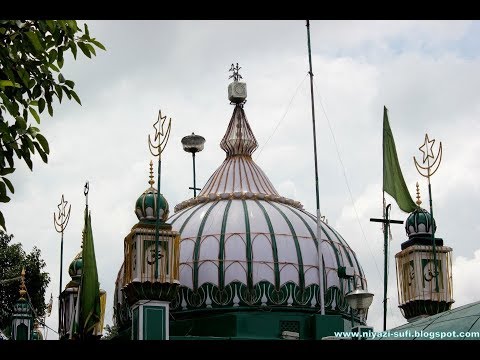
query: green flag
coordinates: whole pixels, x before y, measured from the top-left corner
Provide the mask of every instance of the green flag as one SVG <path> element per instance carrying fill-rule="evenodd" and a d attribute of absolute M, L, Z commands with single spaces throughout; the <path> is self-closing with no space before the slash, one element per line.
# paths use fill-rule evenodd
<path fill-rule="evenodd" d="M 80 289 L 79 329 L 82 337 L 92 333 L 96 325 L 100 320 L 101 311 L 99 285 L 94 246 L 90 214 L 88 214 L 87 208 L 85 211 L 85 223 L 83 235 L 83 244 L 82 255 L 83 265 Z"/>
<path fill-rule="evenodd" d="M 412 199 L 404 180 L 400 167 L 397 156 L 395 144 L 388 120 L 387 109 L 388 108 L 384 107 L 383 130 L 383 191 L 391 195 L 396 201 L 401 210 L 405 212 L 412 212 L 416 207 L 416 205 Z"/>

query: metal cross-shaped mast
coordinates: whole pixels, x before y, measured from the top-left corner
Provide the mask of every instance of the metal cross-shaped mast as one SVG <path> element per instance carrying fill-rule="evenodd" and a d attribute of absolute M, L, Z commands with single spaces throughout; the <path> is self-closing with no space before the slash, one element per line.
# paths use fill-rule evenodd
<path fill-rule="evenodd" d="M 388 231 L 391 224 L 403 224 L 403 221 L 389 219 L 389 211 L 391 207 L 391 204 L 388 204 L 385 209 L 385 215 L 383 219 L 371 218 L 370 219 L 371 222 L 379 222 L 383 223 L 384 239 L 384 297 L 383 304 L 384 304 L 383 308 L 384 312 L 383 325 L 383 331 L 386 331 L 387 302 L 387 293 L 388 271 Z"/>

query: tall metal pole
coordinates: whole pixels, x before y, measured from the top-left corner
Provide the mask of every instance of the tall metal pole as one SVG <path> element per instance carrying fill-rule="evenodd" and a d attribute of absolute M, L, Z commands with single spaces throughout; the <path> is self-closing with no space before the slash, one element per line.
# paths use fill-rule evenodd
<path fill-rule="evenodd" d="M 386 331 L 387 307 L 387 300 L 388 300 L 387 296 L 388 274 L 388 231 L 390 224 L 403 224 L 403 221 L 397 220 L 393 220 L 389 218 L 389 211 L 391 207 L 391 204 L 388 204 L 384 209 L 384 214 L 383 219 L 370 218 L 370 221 L 375 222 L 379 222 L 383 223 L 384 239 L 384 288 L 383 311 L 383 331 Z"/>
<path fill-rule="evenodd" d="M 385 211 L 385 222 L 383 227 L 384 229 L 384 288 L 383 311 L 383 331 L 386 331 L 387 307 L 387 295 L 388 273 L 388 243 L 389 211 L 391 207 L 391 204 L 388 204 Z"/>
<path fill-rule="evenodd" d="M 423 163 L 427 162 L 427 166 L 421 166 L 418 162 L 414 156 L 414 162 L 416 167 L 419 174 L 428 179 L 429 201 L 430 209 L 430 213 L 432 220 L 432 225 L 431 223 L 432 231 L 432 243 L 434 259 L 434 267 L 435 287 L 435 291 L 439 292 L 438 278 L 437 259 L 436 254 L 435 231 L 433 211 L 432 195 L 431 190 L 431 185 L 430 178 L 438 169 L 442 159 L 442 144 L 440 141 L 438 153 L 436 157 L 434 156 L 432 149 L 436 139 L 430 140 L 427 133 L 425 135 L 424 145 L 420 146 L 419 150 L 423 152 Z M 430 156 L 433 160 L 433 162 L 431 165 L 429 160 Z M 426 150 L 422 150 L 423 147 Z"/>
<path fill-rule="evenodd" d="M 54 212 L 54 224 L 55 230 L 61 234 L 61 238 L 60 261 L 60 271 L 59 294 L 59 302 L 60 300 L 60 295 L 62 292 L 62 285 L 63 263 L 63 247 L 64 231 L 67 226 L 70 217 L 71 209 L 71 205 L 69 205 L 67 212 L 67 207 L 68 201 L 64 201 L 64 196 L 62 193 L 61 201 L 57 206 L 59 210 L 58 215 Z M 60 315 L 59 317 L 59 329 L 60 327 Z M 59 316 L 60 314 L 60 305 L 59 307 Z"/>
<path fill-rule="evenodd" d="M 171 129 L 171 118 L 170 118 L 166 129 L 164 129 L 165 122 L 167 117 L 166 116 L 162 117 L 161 111 L 160 109 L 157 120 L 153 125 L 155 132 L 154 143 L 151 139 L 149 134 L 148 138 L 149 150 L 153 156 L 158 156 L 158 177 L 157 181 L 158 185 L 156 203 L 156 215 L 155 238 L 155 271 L 154 273 L 155 279 L 156 282 L 158 278 L 158 258 L 159 236 L 160 210 L 159 207 L 160 206 L 161 178 L 161 155 L 168 141 Z M 156 127 L 158 124 L 158 128 Z"/>
<path fill-rule="evenodd" d="M 193 183 L 194 193 L 194 197 L 196 197 L 196 189 L 197 191 L 196 185 L 196 181 L 195 164 L 195 152 L 192 152 L 193 162 Z"/>
<path fill-rule="evenodd" d="M 318 168 L 317 161 L 316 131 L 315 120 L 314 98 L 313 91 L 313 76 L 311 55 L 310 34 L 310 27 L 309 20 L 306 21 L 308 44 L 309 70 L 310 79 L 311 101 L 313 131 L 314 158 L 315 166 L 315 180 L 316 200 L 317 230 L 316 234 L 317 240 L 318 261 L 319 281 L 319 296 L 321 315 L 325 314 L 324 296 L 323 257 L 321 247 L 322 240 L 321 239 L 321 218 L 319 194 Z"/>
<path fill-rule="evenodd" d="M 157 281 L 158 277 L 158 258 L 159 236 L 159 211 L 160 197 L 161 185 L 160 181 L 161 177 L 161 152 L 159 153 L 158 170 L 158 176 L 157 181 L 158 187 L 157 191 L 156 208 L 156 216 L 155 237 L 155 281 Z"/>

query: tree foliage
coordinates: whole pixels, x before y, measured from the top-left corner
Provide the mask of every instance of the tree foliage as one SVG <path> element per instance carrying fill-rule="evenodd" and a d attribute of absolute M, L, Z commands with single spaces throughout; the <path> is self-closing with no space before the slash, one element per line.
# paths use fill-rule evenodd
<path fill-rule="evenodd" d="M 30 253 L 26 253 L 23 249 L 21 243 L 10 244 L 14 235 L 9 235 L 0 230 L 0 329 L 8 328 L 10 324 L 13 307 L 16 302 L 19 298 L 20 274 L 23 267 L 25 267 L 26 274 L 25 279 L 26 288 L 32 305 L 35 310 L 38 317 L 44 317 L 46 308 L 45 299 L 45 291 L 50 281 L 49 273 L 42 272 L 46 265 L 44 261 L 41 257 L 41 253 L 39 249 L 34 247 Z"/>
<path fill-rule="evenodd" d="M 14 155 L 23 160 L 31 170 L 33 169 L 32 154 L 38 153 L 43 162 L 47 163 L 50 150 L 47 139 L 41 134 L 38 125 L 45 110 L 53 117 L 54 98 L 61 103 L 64 98 L 73 99 L 81 105 L 81 100 L 74 90 L 75 83 L 65 78 L 61 71 L 66 53 L 71 53 L 76 60 L 78 49 L 89 58 L 96 54 L 95 47 L 105 50 L 102 44 L 90 36 L 87 24 L 81 29 L 74 20 L 0 20 L 0 204 L 10 201 L 7 191 L 14 193 L 14 188 L 7 176 L 15 172 Z M 0 227 L 6 230 L 4 216 L 0 210 Z"/>

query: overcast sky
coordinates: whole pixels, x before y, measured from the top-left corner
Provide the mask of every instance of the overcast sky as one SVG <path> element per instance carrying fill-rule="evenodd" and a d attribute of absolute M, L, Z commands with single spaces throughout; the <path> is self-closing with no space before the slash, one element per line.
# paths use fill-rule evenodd
<path fill-rule="evenodd" d="M 72 204 L 71 219 L 64 236 L 63 287 L 69 280 L 67 267 L 80 248 L 84 205 L 83 187 L 86 180 L 90 182 L 89 198 L 100 284 L 107 292 L 106 324 L 112 324 L 114 282 L 123 258 L 123 240 L 137 220 L 134 211 L 135 200 L 147 187 L 150 154 L 146 143 L 159 109 L 172 120 L 171 137 L 162 161 L 162 192 L 169 202 L 172 213 L 175 205 L 192 196 L 192 158 L 181 147 L 180 138 L 193 132 L 206 138 L 205 150 L 197 155 L 197 185 L 202 186 L 226 156 L 219 146 L 233 109 L 226 97 L 230 64 L 238 62 L 248 90 L 246 114 L 260 147 L 252 156 L 282 195 L 302 202 L 308 211 L 316 213 L 312 127 L 308 73 L 307 40 L 305 21 L 88 21 L 90 34 L 105 45 L 107 50 L 91 60 L 80 54 L 77 62 L 67 56 L 62 74 L 73 81 L 84 106 L 66 102 L 56 105 L 53 118 L 43 116 L 41 129 L 50 144 L 49 164 L 43 164 L 37 154 L 33 173 L 20 161 L 16 162 L 17 171 L 10 177 L 16 189 L 11 202 L 2 206 L 9 232 L 30 251 L 34 245 L 41 249 L 51 280 L 46 299 L 53 293 L 55 307 L 45 323 L 57 331 L 60 254 L 60 236 L 53 228 L 53 214 L 62 195 Z M 444 158 L 439 170 L 432 178 L 434 213 L 438 225 L 436 235 L 453 248 L 454 308 L 480 299 L 480 284 L 472 281 L 480 270 L 480 228 L 474 207 L 480 202 L 479 177 L 480 85 L 480 22 L 460 21 L 311 21 L 311 41 L 315 91 L 321 211 L 355 251 L 366 275 L 369 290 L 375 294 L 367 322 L 377 331 L 382 330 L 383 266 L 383 236 L 379 225 L 368 220 L 382 215 L 382 136 L 383 106 L 387 106 L 403 174 L 412 196 L 419 181 L 424 207 L 428 208 L 427 181 L 416 172 L 412 157 L 421 158 L 420 146 L 426 132 L 443 146 Z M 398 308 L 394 257 L 406 237 L 403 225 L 393 225 L 390 258 L 388 329 L 406 322 Z M 392 206 L 392 218 L 403 220 L 407 217 L 387 194 Z M 48 339 L 56 339 L 56 335 L 49 330 Z"/>

